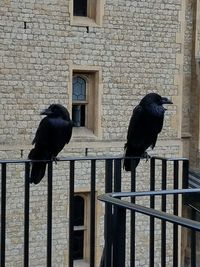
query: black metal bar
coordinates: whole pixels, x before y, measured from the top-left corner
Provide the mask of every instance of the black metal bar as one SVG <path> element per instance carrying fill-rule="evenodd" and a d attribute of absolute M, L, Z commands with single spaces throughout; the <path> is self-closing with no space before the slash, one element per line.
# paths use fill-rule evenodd
<path fill-rule="evenodd" d="M 162 267 L 166 267 L 166 221 L 162 220 L 161 223 L 161 265 Z M 162 160 L 162 190 L 166 190 L 167 180 L 167 162 L 166 160 Z M 162 199 L 161 204 L 163 213 L 164 212 L 166 212 L 166 195 L 162 195 Z"/>
<path fill-rule="evenodd" d="M 154 247 L 155 239 L 154 241 L 155 227 L 155 221 L 154 217 L 151 216 L 150 219 L 150 231 L 149 248 L 149 267 L 154 267 Z M 151 158 L 150 167 L 150 191 L 155 191 L 155 158 Z M 154 209 L 155 207 L 155 196 L 150 196 L 150 208 Z"/>
<path fill-rule="evenodd" d="M 112 193 L 112 197 L 116 197 L 118 198 L 123 197 L 127 197 L 150 196 L 174 195 L 175 194 L 191 194 L 200 193 L 200 188 L 190 188 L 188 189 L 178 189 L 174 190 L 174 189 L 167 190 L 149 191 L 130 192 Z"/>
<path fill-rule="evenodd" d="M 165 212 L 153 209 L 136 204 L 132 203 L 119 199 L 114 198 L 112 195 L 113 194 L 103 194 L 105 195 L 98 196 L 98 198 L 99 200 L 107 203 L 112 205 L 116 205 L 120 207 L 123 207 L 131 211 L 133 211 L 150 216 L 153 216 L 158 219 L 167 221 L 173 223 L 192 229 L 199 231 L 200 231 L 200 226 L 199 222 L 193 221 L 193 220 L 177 216 L 172 214 L 168 214 Z"/>
<path fill-rule="evenodd" d="M 112 211 L 112 207 L 111 205 L 106 203 L 105 208 L 105 234 L 104 232 L 105 238 L 105 244 L 104 249 L 101 260 L 100 267 L 111 267 L 112 257 L 112 231 L 113 231 L 112 227 L 113 219 Z M 105 192 L 112 192 L 113 172 L 113 160 L 109 160 L 111 159 L 105 161 Z"/>
<path fill-rule="evenodd" d="M 181 157 L 175 157 L 177 158 L 171 157 L 165 157 L 153 156 L 153 158 L 157 159 L 163 161 L 161 160 L 174 161 L 183 161 L 187 160 L 187 158 Z"/>
<path fill-rule="evenodd" d="M 133 210 L 131 213 L 130 224 L 131 228 L 130 239 L 130 267 L 135 267 L 135 213 Z M 135 192 L 136 190 L 136 160 L 132 159 L 131 162 L 131 192 Z M 131 197 L 131 203 L 135 203 L 135 197 Z"/>
<path fill-rule="evenodd" d="M 110 204 L 106 203 L 105 206 L 105 234 L 104 232 L 105 238 L 105 244 L 104 249 L 101 260 L 100 267 L 111 267 L 112 261 L 112 247 L 113 235 L 112 237 L 113 230 L 112 226 L 113 222 L 112 207 Z"/>
<path fill-rule="evenodd" d="M 174 168 L 173 173 L 174 173 L 173 177 L 174 181 L 174 189 L 178 189 L 179 181 L 179 162 L 175 161 L 174 164 Z M 174 211 L 174 214 L 177 215 L 178 215 L 178 197 L 175 193 L 174 196 L 174 209 L 173 207 Z"/>
<path fill-rule="evenodd" d="M 69 267 L 73 267 L 73 250 L 74 232 L 74 196 L 74 181 L 75 173 L 74 169 L 75 167 L 75 163 L 73 159 L 71 162 L 70 160 L 70 170 L 69 187 L 69 258 L 68 256 Z"/>
<path fill-rule="evenodd" d="M 90 198 L 90 267 L 94 267 L 95 265 L 95 205 L 95 197 L 96 179 L 96 160 L 92 160 L 91 163 L 91 181 Z"/>
<path fill-rule="evenodd" d="M 189 180 L 188 182 L 189 172 L 189 162 L 188 160 L 184 160 L 183 163 L 183 167 L 182 182 L 182 187 L 184 188 L 188 188 L 188 184 Z"/>
<path fill-rule="evenodd" d="M 112 188 L 113 174 L 113 160 L 109 159 L 110 160 L 106 160 L 105 165 L 105 193 L 107 193 L 112 192 Z"/>
<path fill-rule="evenodd" d="M 192 230 L 191 233 L 191 265 L 192 267 L 196 267 L 196 231 Z M 196 211 L 193 209 L 191 209 L 191 219 L 195 221 L 196 221 Z"/>
<path fill-rule="evenodd" d="M 173 267 L 177 267 L 178 265 L 178 225 L 173 224 Z M 174 189 L 178 189 L 179 181 L 178 183 L 179 175 L 179 163 L 178 161 L 174 161 L 173 170 L 174 176 L 173 174 L 174 184 Z M 173 196 L 173 213 L 174 215 L 178 215 L 178 196 L 179 195 L 175 194 Z"/>
<path fill-rule="evenodd" d="M 30 164 L 31 163 L 27 162 L 25 164 L 25 186 L 24 203 L 24 266 L 28 267 L 29 265 L 29 211 L 30 193 L 30 184 L 29 180 L 30 170 Z"/>
<path fill-rule="evenodd" d="M 121 160 L 125 158 L 124 156 L 88 156 L 86 157 L 59 157 L 59 161 L 91 161 L 92 159 L 101 160 L 106 160 L 121 159 Z M 180 157 L 172 158 L 174 157 L 170 158 L 158 157 L 152 157 L 159 160 L 165 159 L 163 160 L 172 161 L 189 161 L 185 158 Z M 28 160 L 0 160 L 0 164 L 5 163 L 22 163 L 31 162 L 33 161 L 26 159 Z M 47 162 L 47 160 L 44 160 L 44 162 Z M 128 158 L 130 157 L 125 157 Z"/>
<path fill-rule="evenodd" d="M 115 159 L 114 162 L 114 192 L 121 192 L 121 160 L 119 159 Z M 117 234 L 117 228 L 116 230 L 117 224 L 117 207 L 114 206 L 113 209 L 113 234 L 112 234 L 114 239 Z M 116 262 L 117 255 L 114 254 L 117 253 L 118 253 L 116 245 L 118 244 L 115 242 L 113 242 L 113 257 L 112 255 L 113 261 L 113 266 L 116 266 L 117 263 Z"/>
<path fill-rule="evenodd" d="M 188 160 L 184 160 L 183 162 L 182 169 L 182 188 L 186 189 L 189 188 L 189 162 Z M 186 193 L 184 196 L 183 194 L 182 203 L 184 205 L 189 203 L 187 203 L 188 201 L 188 196 Z"/>
<path fill-rule="evenodd" d="M 47 267 L 51 267 L 52 265 L 52 182 L 53 170 L 53 166 L 52 162 L 48 162 L 48 175 L 47 200 Z"/>
<path fill-rule="evenodd" d="M 121 192 L 121 159 L 115 159 L 114 162 L 114 192 Z"/>
<path fill-rule="evenodd" d="M 115 255 L 113 258 L 113 265 L 111 266 L 120 267 L 125 267 L 125 259 L 126 241 L 126 211 L 124 208 L 116 207 L 116 222 L 115 220 L 116 228 L 116 232 L 113 238 L 114 238 L 114 242 L 115 246 L 113 248 L 113 254 Z"/>
<path fill-rule="evenodd" d="M 7 168 L 6 163 L 2 163 L 1 166 L 1 245 L 0 243 L 1 249 L 1 253 L 0 251 L 1 259 L 1 267 L 5 267 L 5 249 L 6 231 L 6 170 Z"/>

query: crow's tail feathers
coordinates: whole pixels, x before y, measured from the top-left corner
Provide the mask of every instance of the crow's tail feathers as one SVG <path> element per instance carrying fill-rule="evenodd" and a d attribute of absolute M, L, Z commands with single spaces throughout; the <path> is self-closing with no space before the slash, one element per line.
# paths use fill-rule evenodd
<path fill-rule="evenodd" d="M 134 159 L 136 160 L 128 159 L 125 158 L 123 164 L 123 168 L 127 171 L 131 171 L 132 168 L 131 167 L 132 163 L 133 164 L 135 168 L 136 168 L 139 163 L 140 159 Z M 131 148 L 127 146 L 127 145 L 126 143 L 124 147 L 125 151 L 124 156 L 127 157 L 133 157 L 136 155 L 133 155 L 133 152 Z"/>
<path fill-rule="evenodd" d="M 32 166 L 30 176 L 30 183 L 38 184 L 41 181 L 45 174 L 46 168 L 47 163 L 45 162 L 32 162 Z M 44 158 L 44 154 L 43 156 L 41 156 L 41 152 L 34 148 L 34 149 L 31 150 L 28 156 L 29 159 L 36 160 Z"/>
<path fill-rule="evenodd" d="M 33 161 L 32 166 L 30 177 L 30 183 L 38 184 L 41 181 L 45 174 L 46 166 L 46 162 L 34 162 Z"/>

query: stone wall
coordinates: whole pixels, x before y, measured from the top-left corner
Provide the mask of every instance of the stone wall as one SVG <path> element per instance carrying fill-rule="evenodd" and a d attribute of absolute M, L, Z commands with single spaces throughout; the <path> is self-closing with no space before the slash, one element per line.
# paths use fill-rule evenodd
<path fill-rule="evenodd" d="M 1 145 L 29 145 L 40 119 L 39 111 L 53 102 L 68 104 L 69 100 L 67 89 L 69 77 L 69 64 L 98 66 L 102 68 L 103 95 L 102 96 L 103 140 L 124 140 L 129 119 L 132 109 L 146 92 L 157 91 L 161 94 L 172 97 L 177 95 L 177 87 L 174 83 L 174 77 L 180 67 L 176 62 L 176 57 L 180 50 L 180 44 L 176 42 L 176 35 L 180 28 L 179 13 L 181 6 L 180 1 L 175 1 L 171 4 L 148 1 L 144 3 L 123 0 L 119 2 L 107 1 L 104 8 L 104 22 L 102 27 L 89 27 L 89 32 L 86 31 L 86 27 L 70 26 L 69 21 L 69 1 L 54 1 L 46 2 L 20 1 L 16 3 L 12 1 L 1 1 L 1 8 L 1 94 L 2 108 L 1 121 Z M 170 122 L 177 109 L 176 105 L 169 108 L 162 137 L 171 139 L 177 137 L 177 129 Z M 26 21 L 26 29 L 23 28 Z"/>
<path fill-rule="evenodd" d="M 193 30 L 193 35 L 192 44 L 193 42 L 192 50 L 193 52 L 191 60 L 192 64 L 192 72 L 191 89 L 190 115 L 190 131 L 192 137 L 190 141 L 190 155 L 191 167 L 198 170 L 199 168 L 199 140 L 200 142 L 199 135 L 199 97 L 200 79 L 199 81 L 200 75 L 200 63 L 199 65 L 200 59 L 199 61 L 200 55 L 200 30 L 199 26 L 200 16 L 200 5 L 198 1 L 192 1 L 191 8 L 192 12 L 194 13 L 193 26 L 194 32 Z"/>
<path fill-rule="evenodd" d="M 191 40 L 190 34 L 191 26 L 183 27 L 186 13 L 187 21 L 191 21 L 192 14 L 188 5 L 183 1 L 178 0 L 164 1 L 141 1 L 125 0 L 117 1 L 105 0 L 102 26 L 76 26 L 70 24 L 70 9 L 71 1 L 42 0 L 38 1 L 24 0 L 15 1 L 9 0 L 2 0 L 0 4 L 0 94 L 1 103 L 0 122 L 0 159 L 14 159 L 27 158 L 36 129 L 41 118 L 39 114 L 42 109 L 55 102 L 61 103 L 69 107 L 71 102 L 68 85 L 71 80 L 70 65 L 95 66 L 101 69 L 102 73 L 101 119 L 102 139 L 98 140 L 91 140 L 87 137 L 81 140 L 73 137 L 69 145 L 61 152 L 60 156 L 85 156 L 85 148 L 88 148 L 88 155 L 122 155 L 129 120 L 133 108 L 146 93 L 153 91 L 172 98 L 174 105 L 167 108 L 163 130 L 159 137 L 158 144 L 153 153 L 162 156 L 187 156 L 189 152 L 184 150 L 184 142 L 181 138 L 183 132 L 187 131 L 188 113 L 186 105 L 188 97 L 182 98 L 185 91 L 183 84 L 183 72 L 190 74 L 190 51 L 189 47 Z M 18 167 L 13 167 L 8 177 L 8 232 L 7 236 L 8 262 L 6 266 L 22 266 L 23 197 L 23 171 Z M 67 266 L 67 249 L 68 235 L 67 231 L 68 199 L 68 182 L 66 177 L 67 167 L 59 163 L 55 170 L 54 204 L 56 211 L 54 215 L 53 266 Z M 31 189 L 31 207 L 30 266 L 44 266 L 45 262 L 45 214 L 46 205 L 45 201 L 46 179 L 40 185 Z M 99 202 L 98 216 L 100 223 L 97 233 L 98 238 L 97 255 L 99 260 L 103 243 L 102 231 L 103 227 L 103 208 Z M 141 165 L 138 170 L 144 182 L 138 189 L 149 188 L 149 182 L 145 178 L 148 174 L 148 170 Z M 79 179 L 76 186 L 80 190 L 88 190 L 88 179 Z M 97 194 L 102 193 L 103 182 L 103 175 L 100 175 L 97 182 Z M 147 266 L 147 260 L 138 253 L 138 266 Z M 125 189 L 129 188 L 130 180 L 127 175 L 123 173 L 126 184 Z M 138 225 L 138 230 L 142 235 L 143 227 Z M 183 46 L 187 46 L 187 53 L 183 53 Z M 189 82 L 186 87 L 188 93 L 189 87 Z M 170 256 L 168 264 L 170 267 Z"/>

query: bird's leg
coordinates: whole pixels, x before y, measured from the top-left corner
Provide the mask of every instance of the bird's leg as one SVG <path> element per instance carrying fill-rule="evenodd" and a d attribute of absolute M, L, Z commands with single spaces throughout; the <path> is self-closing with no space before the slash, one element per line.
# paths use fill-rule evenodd
<path fill-rule="evenodd" d="M 56 165 L 59 160 L 59 158 L 57 157 L 53 157 L 52 159 L 55 163 Z"/>
<path fill-rule="evenodd" d="M 145 151 L 142 155 L 143 158 L 146 158 L 146 162 L 152 157 Z"/>

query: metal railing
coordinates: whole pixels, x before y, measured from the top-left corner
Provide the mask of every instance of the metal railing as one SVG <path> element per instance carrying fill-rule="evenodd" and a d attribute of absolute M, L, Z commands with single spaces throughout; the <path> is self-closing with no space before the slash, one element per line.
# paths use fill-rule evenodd
<path fill-rule="evenodd" d="M 175 230 L 178 225 L 188 228 L 192 230 L 191 253 L 191 266 L 195 267 L 197 262 L 193 260 L 197 258 L 196 257 L 195 231 L 200 231 L 200 223 L 194 220 L 180 217 L 176 215 L 168 214 L 165 212 L 146 207 L 126 201 L 119 199 L 120 198 L 127 197 L 131 198 L 141 196 L 149 196 L 154 197 L 159 195 L 162 196 L 173 194 L 174 196 L 180 194 L 189 194 L 200 193 L 200 189 L 184 189 L 180 190 L 169 190 L 153 191 L 134 193 L 112 193 L 99 196 L 98 199 L 106 203 L 106 207 L 108 205 L 115 207 L 114 215 L 109 209 L 109 212 L 106 212 L 105 237 L 105 265 L 103 266 L 109 267 L 113 266 L 118 267 L 125 267 L 126 259 L 125 255 L 126 249 L 126 210 L 129 210 L 135 213 L 140 213 L 149 216 L 151 220 L 156 218 L 161 220 L 162 224 L 161 237 L 162 241 L 161 250 L 161 266 L 165 266 L 168 264 L 166 258 L 166 222 L 169 222 L 173 224 Z M 178 233 L 176 229 L 173 234 L 173 250 L 174 254 L 173 261 L 173 266 L 175 267 L 179 266 L 178 257 Z M 152 255 L 154 252 L 154 239 L 153 241 L 154 228 L 151 222 L 150 231 L 151 237 L 149 249 L 150 256 L 149 259 L 149 266 L 154 266 L 155 262 L 153 257 L 152 259 Z M 130 266 L 135 266 L 135 263 L 131 257 Z M 110 228 L 111 221 L 115 229 L 112 232 Z M 108 211 L 108 208 L 105 210 Z"/>
<path fill-rule="evenodd" d="M 132 170 L 130 176 L 130 191 L 133 193 L 118 193 L 106 194 L 113 192 L 122 192 L 122 182 L 123 184 L 122 166 L 123 157 L 88 157 L 80 158 L 61 158 L 60 161 L 69 163 L 69 183 L 68 187 L 69 191 L 69 227 L 68 258 L 68 267 L 74 267 L 73 252 L 74 230 L 74 201 L 76 175 L 75 171 L 77 162 L 85 161 L 90 162 L 90 183 L 89 187 L 90 195 L 90 227 L 89 231 L 90 240 L 89 244 L 90 248 L 89 266 L 92 267 L 96 266 L 96 255 L 95 251 L 96 243 L 96 209 L 95 202 L 97 185 L 96 181 L 97 175 L 97 162 L 103 162 L 104 166 L 104 189 L 105 195 L 99 197 L 99 200 L 106 202 L 105 209 L 105 249 L 101 261 L 100 266 L 111 267 L 109 266 L 121 267 L 125 266 L 125 233 L 126 209 L 131 210 L 130 231 L 130 261 L 131 267 L 135 266 L 135 248 L 136 244 L 135 235 L 135 214 L 138 212 L 150 216 L 150 231 L 149 236 L 150 240 L 149 261 L 149 266 L 153 267 L 155 263 L 154 258 L 155 217 L 162 220 L 161 233 L 161 267 L 166 266 L 166 221 L 170 221 L 174 223 L 173 230 L 173 266 L 178 266 L 178 257 L 176 251 L 178 244 L 178 225 L 182 225 L 199 231 L 198 224 L 187 219 L 177 217 L 179 201 L 178 194 L 192 193 L 189 188 L 182 191 L 178 188 L 187 188 L 188 182 L 188 160 L 183 158 L 168 158 L 152 157 L 149 162 L 149 192 L 136 192 L 138 177 L 135 167 L 135 160 L 132 158 Z M 7 165 L 20 164 L 24 165 L 24 240 L 23 245 L 24 249 L 23 256 L 24 267 L 29 267 L 29 241 L 30 229 L 29 225 L 30 221 L 30 188 L 29 177 L 31 160 L 1 160 L 1 225 L 1 266 L 6 267 L 6 216 L 7 198 L 6 194 L 7 172 Z M 52 263 L 52 196 L 54 188 L 52 183 L 53 173 L 53 162 L 49 160 L 47 171 L 47 239 L 46 266 L 51 267 Z M 165 196 L 169 194 L 173 194 L 173 215 L 168 215 L 165 213 L 167 204 Z M 145 195 L 150 197 L 149 207 L 143 207 L 135 203 L 136 197 Z M 168 177 L 168 161 L 173 170 L 170 173 L 170 179 L 173 180 L 173 190 L 167 191 Z M 155 195 L 161 195 L 161 211 L 155 211 Z M 160 191 L 155 191 L 156 179 L 156 169 L 159 168 L 159 173 L 161 185 Z M 115 224 L 114 230 L 117 234 L 117 240 L 114 237 L 111 221 Z M 130 197 L 130 203 L 121 199 L 124 197 Z M 194 188 L 192 192 L 200 192 Z"/>

